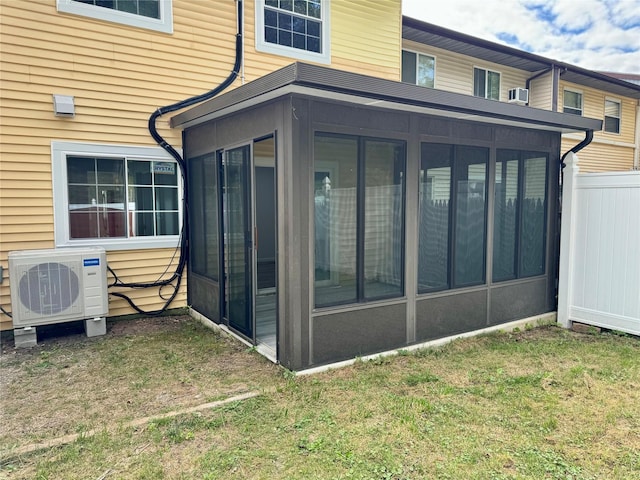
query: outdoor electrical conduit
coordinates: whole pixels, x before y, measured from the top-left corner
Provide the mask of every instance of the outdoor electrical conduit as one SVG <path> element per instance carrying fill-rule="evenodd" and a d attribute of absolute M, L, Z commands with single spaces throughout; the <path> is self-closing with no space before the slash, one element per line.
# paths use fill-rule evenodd
<path fill-rule="evenodd" d="M 226 79 L 215 88 L 207 92 L 167 106 L 160 107 L 150 115 L 148 122 L 148 127 L 150 134 L 157 144 L 170 154 L 176 161 L 180 169 L 183 182 L 183 222 L 179 245 L 175 248 L 180 248 L 180 255 L 175 272 L 168 279 L 142 283 L 128 282 L 122 282 L 111 268 L 107 267 L 109 271 L 114 277 L 114 281 L 108 287 L 124 287 L 136 289 L 154 287 L 160 287 L 160 297 L 164 299 L 161 288 L 170 285 L 175 289 L 160 309 L 152 311 L 146 311 L 137 306 L 129 296 L 119 292 L 110 292 L 111 295 L 122 298 L 138 313 L 148 315 L 159 315 L 163 314 L 177 295 L 188 258 L 188 183 L 186 173 L 186 163 L 178 151 L 163 138 L 158 132 L 156 126 L 157 119 L 164 115 L 199 103 L 214 97 L 231 85 L 238 76 L 242 62 L 243 28 L 243 5 L 242 0 L 236 0 L 237 6 L 237 29 L 235 47 L 235 61 L 233 69 Z"/>

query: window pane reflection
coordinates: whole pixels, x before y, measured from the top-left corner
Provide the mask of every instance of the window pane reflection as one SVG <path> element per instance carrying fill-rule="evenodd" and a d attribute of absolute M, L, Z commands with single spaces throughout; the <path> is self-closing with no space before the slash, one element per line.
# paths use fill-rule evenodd
<path fill-rule="evenodd" d="M 424 143 L 421 150 L 420 206 L 419 225 L 418 290 L 424 292 L 481 284 L 485 282 L 486 206 L 486 195 L 488 168 L 488 149 L 484 148 Z"/>
<path fill-rule="evenodd" d="M 179 217 L 177 174 L 175 162 L 160 162 L 140 160 L 127 160 L 123 158 L 108 158 L 68 156 L 66 160 L 69 208 L 70 239 L 165 235 L 177 235 L 174 219 Z M 156 217 L 160 211 L 167 214 L 165 220 Z M 156 222 L 164 227 L 158 231 L 155 227 Z M 154 182 L 163 186 L 154 188 Z"/>
<path fill-rule="evenodd" d="M 404 164 L 403 149 L 400 145 L 379 141 L 365 141 L 365 159 L 364 254 L 364 298 L 373 298 L 402 294 L 403 224 L 403 174 Z"/>
<path fill-rule="evenodd" d="M 356 280 L 356 238 L 357 228 L 356 200 L 358 143 L 357 138 L 316 135 L 314 150 L 315 167 L 314 176 L 315 232 L 315 306 L 352 302 L 357 299 Z"/>
<path fill-rule="evenodd" d="M 486 149 L 470 147 L 459 147 L 457 151 L 456 164 L 456 185 L 457 193 L 455 214 L 456 218 L 454 265 L 454 287 L 464 286 L 483 283 L 485 278 L 485 253 L 486 197 L 485 193 L 486 187 L 488 153 Z"/>
<path fill-rule="evenodd" d="M 418 278 L 419 288 L 422 291 L 448 288 L 449 284 L 448 274 L 449 260 L 449 233 L 451 186 L 451 168 L 450 164 L 453 147 L 449 145 L 430 144 L 424 144 L 422 148 L 420 198 Z"/>
<path fill-rule="evenodd" d="M 498 150 L 495 183 L 495 204 L 493 258 L 493 281 L 501 281 L 543 274 L 545 270 L 546 232 L 546 207 L 547 155 L 538 153 L 514 150 Z"/>
<path fill-rule="evenodd" d="M 545 242 L 546 230 L 545 226 L 546 196 L 546 157 L 534 157 L 524 159 L 524 185 L 522 215 L 522 241 L 521 248 L 522 252 L 520 268 L 522 277 L 537 275 L 544 273 Z"/>
<path fill-rule="evenodd" d="M 516 278 L 516 268 L 515 257 L 517 238 L 518 184 L 518 157 L 511 152 L 506 151 L 498 153 L 498 160 L 496 165 L 495 190 L 494 234 L 493 245 L 493 280 L 496 281 Z"/>
<path fill-rule="evenodd" d="M 324 134 L 316 134 L 314 150 L 315 302 L 316 307 L 403 295 L 404 290 L 403 248 L 404 236 L 404 143 L 351 136 Z"/>

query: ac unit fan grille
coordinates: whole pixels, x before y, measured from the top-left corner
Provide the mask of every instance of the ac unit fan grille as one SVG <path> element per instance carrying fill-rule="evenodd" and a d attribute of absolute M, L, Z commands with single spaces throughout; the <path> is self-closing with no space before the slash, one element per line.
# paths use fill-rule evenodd
<path fill-rule="evenodd" d="M 31 311 L 40 315 L 55 315 L 66 310 L 74 304 L 78 298 L 80 292 L 78 275 L 64 264 L 50 262 L 38 264 L 30 268 L 21 278 L 19 284 L 19 298 L 21 303 Z"/>

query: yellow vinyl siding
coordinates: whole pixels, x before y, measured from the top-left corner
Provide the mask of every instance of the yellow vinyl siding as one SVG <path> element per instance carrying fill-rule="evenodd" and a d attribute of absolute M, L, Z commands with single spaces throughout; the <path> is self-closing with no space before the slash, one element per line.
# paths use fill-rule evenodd
<path fill-rule="evenodd" d="M 527 77 L 527 72 L 497 64 L 482 61 L 472 57 L 406 40 L 402 42 L 405 49 L 436 57 L 435 76 L 435 88 L 467 95 L 473 95 L 474 66 L 500 73 L 500 100 L 506 102 L 508 98 L 508 90 L 517 87 L 524 88 Z"/>
<path fill-rule="evenodd" d="M 331 67 L 338 69 L 399 81 L 400 77 L 401 46 L 401 0 L 377 0 L 373 2 L 364 2 L 348 0 L 332 0 L 330 16 L 331 34 Z M 250 81 L 296 61 L 292 58 L 258 52 L 255 48 L 255 2 L 245 2 L 245 81 Z"/>
<path fill-rule="evenodd" d="M 623 171 L 632 169 L 633 165 L 635 135 L 636 107 L 636 100 L 629 98 L 609 94 L 603 91 L 590 88 L 579 85 L 561 81 L 559 96 L 559 111 L 562 111 L 564 89 L 582 92 L 583 98 L 583 116 L 604 120 L 604 105 L 606 97 L 621 102 L 620 130 L 619 134 L 600 131 L 594 132 L 593 142 L 578 154 L 581 172 Z M 580 141 L 576 135 L 563 137 L 562 148 L 563 153 L 575 145 Z"/>
<path fill-rule="evenodd" d="M 553 98 L 553 77 L 551 72 L 549 72 L 535 79 L 530 82 L 529 103 L 530 107 L 538 108 L 548 110 L 552 110 Z M 534 76 L 535 74 L 530 75 Z"/>
<path fill-rule="evenodd" d="M 342 0 L 333 0 L 332 5 L 331 19 L 332 35 L 332 67 L 345 70 L 349 70 L 368 75 L 399 81 L 400 77 L 401 23 L 400 2 L 393 0 L 377 0 L 373 2 Z"/>
<path fill-rule="evenodd" d="M 634 149 L 633 145 L 617 145 L 606 143 L 594 137 L 592 143 L 578 153 L 580 172 L 628 171 L 632 169 Z M 561 147 L 561 152 L 564 153 L 580 142 L 583 136 L 577 137 L 572 135 L 571 137 L 563 137 Z"/>
<path fill-rule="evenodd" d="M 109 265 L 116 273 L 122 282 L 146 282 L 158 279 L 166 271 L 168 261 L 173 250 L 136 250 L 109 252 Z M 120 292 L 130 297 L 141 308 L 145 310 L 155 310 L 160 308 L 163 302 L 159 298 L 160 287 L 143 289 L 113 288 L 113 292 Z M 134 312 L 123 300 L 112 296 L 109 303 L 109 315 L 114 316 L 128 314 Z M 186 271 L 178 295 L 169 308 L 175 308 L 186 305 Z M 164 298 L 168 298 L 173 292 L 173 287 L 162 287 L 161 292 Z M 177 257 L 168 270 L 168 274 L 164 275 L 162 279 L 169 278 L 175 269 Z M 114 280 L 109 273 L 108 278 L 110 283 Z"/>
<path fill-rule="evenodd" d="M 51 140 L 155 147 L 147 129 L 148 116 L 158 108 L 210 90 L 224 80 L 231 71 L 234 62 L 236 31 L 236 4 L 233 0 L 217 1 L 173 0 L 174 34 L 166 34 L 70 14 L 57 13 L 55 0 L 16 1 L 0 0 L 1 62 L 0 92 L 2 96 L 0 158 L 0 264 L 6 268 L 0 290 L 0 305 L 10 310 L 7 255 L 9 251 L 54 248 L 54 225 L 51 174 Z M 352 2 L 348 0 L 332 0 L 332 67 L 399 81 L 400 69 L 401 0 L 381 0 L 374 2 Z M 150 249 L 146 250 L 108 252 L 108 263 L 123 280 L 152 281 L 163 272 L 174 253 L 173 249 Z M 255 51 L 254 2 L 244 2 L 244 83 L 294 62 L 293 58 L 262 54 Z M 56 118 L 52 110 L 53 93 L 75 96 L 75 118 Z M 143 309 L 157 309 L 163 304 L 155 289 L 129 291 Z M 168 115 L 158 120 L 158 131 L 173 145 L 180 148 L 182 132 L 168 128 Z M 134 312 L 123 300 L 111 296 L 109 315 L 120 315 Z M 171 307 L 186 306 L 186 277 L 180 292 Z M 0 329 L 11 328 L 11 321 L 0 314 Z M 238 78 L 231 88 L 241 85 L 243 80 Z"/>

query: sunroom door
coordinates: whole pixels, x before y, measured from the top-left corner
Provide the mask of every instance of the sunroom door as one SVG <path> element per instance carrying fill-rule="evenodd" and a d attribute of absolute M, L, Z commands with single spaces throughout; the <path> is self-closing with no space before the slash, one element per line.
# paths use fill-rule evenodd
<path fill-rule="evenodd" d="M 225 188 L 223 197 L 224 245 L 225 285 L 225 314 L 228 326 L 254 342 L 253 303 L 253 242 L 251 200 L 251 151 L 250 144 L 236 148 L 224 151 L 224 182 Z"/>

